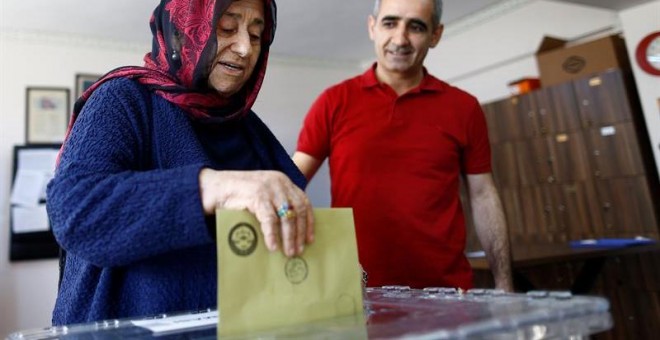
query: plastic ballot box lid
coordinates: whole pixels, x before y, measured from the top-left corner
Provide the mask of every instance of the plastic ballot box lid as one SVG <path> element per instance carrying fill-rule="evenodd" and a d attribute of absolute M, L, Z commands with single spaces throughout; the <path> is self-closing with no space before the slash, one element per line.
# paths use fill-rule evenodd
<path fill-rule="evenodd" d="M 586 336 L 610 329 L 612 324 L 608 301 L 602 297 L 573 295 L 569 292 L 543 291 L 532 291 L 525 294 L 486 289 L 473 289 L 465 292 L 452 288 L 438 288 L 412 289 L 400 286 L 388 286 L 377 288 L 367 288 L 365 300 L 365 315 L 322 320 L 297 325 L 233 335 L 229 338 L 243 339 L 264 338 L 340 338 L 363 339 L 373 338 L 442 339 L 550 339 Z M 110 320 L 99 322 L 22 331 L 10 334 L 8 339 L 114 339 L 118 338 L 195 339 L 217 338 L 217 325 L 223 326 L 216 310 L 199 311 L 134 319 Z"/>

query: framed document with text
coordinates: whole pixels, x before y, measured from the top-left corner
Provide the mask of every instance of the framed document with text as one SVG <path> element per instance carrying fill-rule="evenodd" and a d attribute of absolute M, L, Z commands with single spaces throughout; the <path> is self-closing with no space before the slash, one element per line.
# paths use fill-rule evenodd
<path fill-rule="evenodd" d="M 26 91 L 26 140 L 27 144 L 45 144 L 62 143 L 66 133 L 68 125 L 70 113 L 70 89 L 63 88 L 28 87 Z"/>
<path fill-rule="evenodd" d="M 53 178 L 57 159 L 61 144 L 42 144 L 38 145 L 14 145 L 13 173 L 9 205 L 10 216 L 9 221 L 9 261 L 55 258 L 59 257 L 59 248 L 52 231 L 46 208 L 46 187 L 49 181 Z"/>

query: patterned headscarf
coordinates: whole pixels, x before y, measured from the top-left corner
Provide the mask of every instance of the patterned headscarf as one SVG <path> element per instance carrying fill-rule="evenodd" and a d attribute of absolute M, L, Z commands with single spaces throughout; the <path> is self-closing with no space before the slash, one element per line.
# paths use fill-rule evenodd
<path fill-rule="evenodd" d="M 216 28 L 219 19 L 234 0 L 161 0 L 151 17 L 150 24 L 153 35 L 152 51 L 144 56 L 144 67 L 133 66 L 121 67 L 109 72 L 84 92 L 76 102 L 69 126 L 69 131 L 88 98 L 103 83 L 114 78 L 125 77 L 134 79 L 168 101 L 180 107 L 194 119 L 206 122 L 222 122 L 244 116 L 254 104 L 265 74 L 270 45 L 273 41 L 276 25 L 276 5 L 274 0 L 264 0 L 265 28 L 262 37 L 261 55 L 250 78 L 239 92 L 229 98 L 223 97 L 215 90 L 208 86 L 210 66 L 217 52 Z"/>

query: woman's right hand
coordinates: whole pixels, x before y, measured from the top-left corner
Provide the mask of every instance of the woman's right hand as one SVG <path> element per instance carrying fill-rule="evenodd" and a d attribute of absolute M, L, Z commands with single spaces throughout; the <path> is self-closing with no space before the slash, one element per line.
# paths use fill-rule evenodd
<path fill-rule="evenodd" d="M 299 188 L 284 174 L 278 171 L 218 171 L 205 168 L 200 171 L 199 182 L 202 203 L 205 215 L 214 215 L 216 208 L 235 209 L 246 209 L 254 214 L 261 225 L 267 248 L 271 251 L 275 251 L 281 246 L 284 254 L 289 257 L 302 254 L 305 243 L 310 243 L 314 241 L 313 213 L 312 206 L 305 193 Z M 280 217 L 277 212 L 286 204 L 293 212 Z"/>

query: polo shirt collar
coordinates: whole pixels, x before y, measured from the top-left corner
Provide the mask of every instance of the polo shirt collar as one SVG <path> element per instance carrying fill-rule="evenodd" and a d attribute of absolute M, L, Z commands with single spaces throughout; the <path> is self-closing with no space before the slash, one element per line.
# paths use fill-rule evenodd
<path fill-rule="evenodd" d="M 427 69 L 423 67 L 424 76 L 419 86 L 410 92 L 422 92 L 426 91 L 439 92 L 445 90 L 446 85 L 438 79 L 428 73 Z M 363 86 L 365 88 L 375 87 L 380 85 L 375 72 L 377 63 L 373 63 L 371 67 L 363 73 L 361 77 Z"/>

